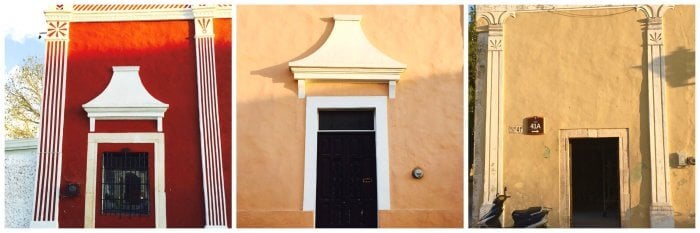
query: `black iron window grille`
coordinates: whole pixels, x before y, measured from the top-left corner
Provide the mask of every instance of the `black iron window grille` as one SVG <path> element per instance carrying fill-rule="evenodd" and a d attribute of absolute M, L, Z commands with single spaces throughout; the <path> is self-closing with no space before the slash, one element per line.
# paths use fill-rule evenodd
<path fill-rule="evenodd" d="M 120 152 L 106 152 L 103 154 L 102 181 L 102 214 L 117 215 L 149 215 L 149 194 L 148 165 L 148 152 L 131 152 L 127 149 L 124 149 Z"/>

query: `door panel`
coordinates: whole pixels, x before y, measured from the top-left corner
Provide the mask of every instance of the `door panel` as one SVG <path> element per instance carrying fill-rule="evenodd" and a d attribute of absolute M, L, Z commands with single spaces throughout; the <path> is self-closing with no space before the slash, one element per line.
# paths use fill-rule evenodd
<path fill-rule="evenodd" d="M 318 151 L 316 211 L 316 227 L 377 227 L 377 201 L 375 132 L 318 132 Z"/>
<path fill-rule="evenodd" d="M 129 227 L 138 228 L 155 227 L 155 217 L 154 172 L 153 166 L 154 162 L 154 147 L 152 143 L 99 143 L 98 147 L 96 179 L 95 212 L 95 228 L 114 228 L 131 228 Z M 127 160 L 121 162 L 118 157 L 122 155 L 123 149 L 128 149 L 131 157 L 135 152 L 144 152 L 147 157 L 146 161 Z M 138 181 L 146 178 L 140 176 L 137 167 L 143 168 L 143 166 L 147 166 L 148 185 L 147 190 L 140 190 L 147 187 L 141 185 L 137 185 Z M 148 207 L 146 208 L 136 202 L 141 198 L 139 193 L 145 193 L 148 197 Z M 134 167 L 134 172 L 122 168 L 123 172 L 111 172 L 105 173 L 105 171 L 113 170 L 126 167 Z M 105 160 L 105 153 L 120 153 L 107 156 L 112 159 Z M 124 199 L 122 202 L 114 199 Z M 107 196 L 103 196 L 103 192 L 107 193 Z"/>

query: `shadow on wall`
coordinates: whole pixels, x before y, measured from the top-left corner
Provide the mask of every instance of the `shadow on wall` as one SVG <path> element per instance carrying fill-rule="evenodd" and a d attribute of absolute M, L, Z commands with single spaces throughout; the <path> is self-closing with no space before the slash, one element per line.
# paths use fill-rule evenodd
<path fill-rule="evenodd" d="M 292 76 L 291 70 L 289 68 L 289 62 L 298 60 L 307 57 L 320 48 L 327 39 L 331 32 L 334 25 L 334 20 L 330 17 L 325 18 L 320 18 L 320 20 L 326 22 L 326 26 L 322 35 L 318 40 L 305 51 L 299 55 L 293 58 L 285 59 L 287 62 L 268 67 L 263 68 L 256 70 L 250 72 L 251 75 L 259 75 L 264 77 L 269 78 L 275 83 L 284 83 L 284 87 L 289 90 L 295 92 L 297 91 L 297 88 L 295 80 L 288 78 Z"/>
<path fill-rule="evenodd" d="M 684 47 L 680 47 L 670 53 L 666 51 L 667 55 L 663 57 L 664 61 L 666 75 L 665 77 L 667 86 L 673 87 L 680 87 L 694 85 L 695 71 L 695 51 L 693 51 Z M 647 65 L 633 66 L 632 68 L 638 69 L 644 72 L 644 77 L 646 80 L 647 76 L 646 71 L 651 64 L 645 64 Z M 647 51 L 645 47 L 642 64 L 647 63 Z M 654 62 L 658 62 L 661 58 L 656 58 Z M 647 87 L 643 86 L 642 88 L 646 91 Z"/>
<path fill-rule="evenodd" d="M 693 51 L 684 47 L 680 47 L 669 54 L 665 56 L 665 63 L 667 84 L 673 87 L 680 87 L 685 86 L 694 85 L 695 71 L 695 51 Z"/>

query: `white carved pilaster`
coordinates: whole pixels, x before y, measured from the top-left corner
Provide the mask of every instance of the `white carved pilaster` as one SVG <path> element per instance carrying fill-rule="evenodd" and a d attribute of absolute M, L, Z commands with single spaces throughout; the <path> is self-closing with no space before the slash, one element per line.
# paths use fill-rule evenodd
<path fill-rule="evenodd" d="M 215 6 L 198 5 L 191 8 L 194 16 L 196 57 L 199 112 L 200 142 L 205 211 L 205 227 L 227 227 L 226 203 L 223 174 L 221 142 L 216 77 L 215 43 L 213 30 L 214 26 Z"/>
<path fill-rule="evenodd" d="M 33 204 L 33 216 L 29 227 L 36 228 L 58 228 L 59 203 L 62 151 L 63 127 L 64 121 L 66 68 L 69 34 L 70 5 L 52 5 L 46 11 L 47 33 L 45 37 L 45 60 L 42 103 L 38 151 Z"/>
<path fill-rule="evenodd" d="M 484 133 L 483 137 L 484 141 L 483 156 L 477 152 L 475 160 L 479 162 L 476 172 L 477 176 L 482 174 L 482 177 L 477 177 L 477 183 L 484 184 L 477 186 L 476 192 L 483 187 L 481 201 L 482 203 L 480 212 L 487 211 L 491 206 L 491 201 L 499 194 L 503 194 L 503 135 L 504 131 L 503 120 L 503 110 L 504 47 L 504 35 L 503 30 L 506 19 L 510 17 L 515 17 L 514 11 L 507 10 L 507 7 L 477 6 L 477 17 L 485 19 L 488 24 L 487 27 L 488 31 L 480 34 L 479 38 L 481 46 L 486 46 L 486 56 L 479 56 L 479 64 L 485 64 L 484 68 L 486 72 L 479 72 L 480 76 L 476 79 L 482 79 L 486 82 L 484 86 L 480 81 L 478 88 L 484 88 L 486 89 L 478 92 L 485 94 L 486 103 L 485 104 Z M 490 9 L 483 12 L 482 9 Z"/>
<path fill-rule="evenodd" d="M 645 36 L 647 55 L 647 69 L 649 112 L 649 139 L 651 163 L 651 187 L 652 201 L 650 209 L 650 219 L 651 227 L 674 227 L 673 210 L 671 203 L 669 168 L 669 155 L 668 151 L 665 100 L 665 82 L 664 55 L 663 38 L 664 40 L 662 17 L 667 10 L 673 8 L 673 6 L 665 5 L 640 5 L 636 7 L 636 10 L 644 12 L 647 18 L 647 24 Z"/>

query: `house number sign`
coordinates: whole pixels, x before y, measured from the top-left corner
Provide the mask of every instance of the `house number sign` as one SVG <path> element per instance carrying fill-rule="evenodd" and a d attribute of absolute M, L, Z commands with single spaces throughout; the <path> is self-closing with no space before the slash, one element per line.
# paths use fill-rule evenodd
<path fill-rule="evenodd" d="M 544 133 L 544 126 L 545 126 L 544 122 L 544 118 L 536 116 L 534 116 L 525 119 L 526 124 L 525 128 L 526 130 L 526 134 L 531 135 L 540 135 Z"/>

